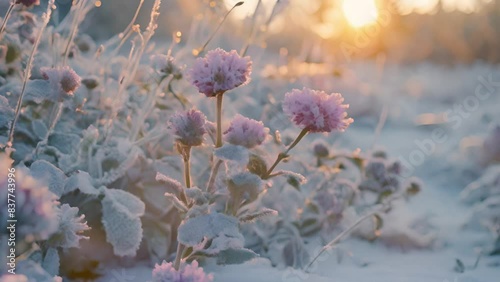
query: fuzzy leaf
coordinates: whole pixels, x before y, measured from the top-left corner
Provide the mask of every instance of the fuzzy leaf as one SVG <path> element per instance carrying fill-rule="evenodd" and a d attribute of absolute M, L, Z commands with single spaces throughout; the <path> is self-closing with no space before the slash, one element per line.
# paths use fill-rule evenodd
<path fill-rule="evenodd" d="M 44 122 L 38 119 L 31 121 L 31 126 L 33 131 L 37 137 L 41 140 L 45 138 L 47 134 L 48 130 L 48 129 Z"/>
<path fill-rule="evenodd" d="M 61 170 L 50 163 L 44 160 L 38 160 L 33 163 L 30 168 L 31 174 L 35 179 L 48 186 L 49 190 L 54 193 L 58 198 L 63 194 L 64 190 L 64 183 L 66 179 L 65 174 Z"/>
<path fill-rule="evenodd" d="M 60 151 L 65 154 L 70 154 L 78 148 L 81 139 L 78 135 L 69 133 L 64 133 L 56 132 L 52 134 L 51 134 L 47 143 L 51 146 L 55 147 Z"/>
<path fill-rule="evenodd" d="M 9 105 L 8 101 L 5 97 L 1 96 L 0 97 L 0 128 L 5 127 L 7 127 L 9 123 L 10 123 L 14 116 L 14 109 L 12 109 Z"/>
<path fill-rule="evenodd" d="M 30 80 L 27 84 L 25 98 L 23 98 L 27 101 L 32 101 L 38 104 L 46 100 L 50 100 L 56 102 L 57 96 L 51 88 L 49 82 L 45 80 Z"/>
<path fill-rule="evenodd" d="M 102 202 L 102 208 L 103 214 L 102 221 L 106 234 L 106 239 L 113 247 L 115 255 L 122 256 L 135 256 L 141 242 L 143 234 L 142 225 L 140 218 L 144 213 L 145 209 L 144 203 L 137 197 L 127 192 L 116 189 L 108 189 L 104 188 L 104 192 L 105 196 Z"/>
<path fill-rule="evenodd" d="M 274 216 L 278 215 L 278 211 L 271 209 L 265 208 L 263 209 L 258 211 L 254 213 L 247 214 L 239 217 L 240 222 L 246 223 L 248 222 L 252 222 L 263 217 L 270 216 Z"/>
<path fill-rule="evenodd" d="M 188 219 L 179 226 L 178 231 L 178 239 L 183 245 L 192 246 L 199 244 L 202 240 L 214 238 L 220 234 L 222 234 L 233 237 L 241 236 L 238 227 L 238 222 L 236 218 L 219 213 L 210 213 L 212 214 L 207 214 Z"/>
<path fill-rule="evenodd" d="M 164 183 L 169 187 L 167 188 L 171 188 L 178 192 L 180 192 L 184 189 L 183 188 L 182 184 L 178 181 L 163 174 L 159 172 L 157 172 L 156 177 L 155 179 L 160 182 Z"/>
<path fill-rule="evenodd" d="M 236 145 L 228 144 L 224 144 L 223 146 L 214 150 L 214 155 L 221 160 L 234 162 L 241 165 L 247 165 L 249 161 L 249 154 L 248 150 L 244 147 Z"/>
<path fill-rule="evenodd" d="M 241 249 L 229 249 L 221 251 L 217 256 L 217 264 L 223 264 L 221 265 L 232 264 L 240 264 L 257 257 L 260 256 L 251 250 L 244 248 Z"/>
<path fill-rule="evenodd" d="M 165 193 L 165 197 L 180 211 L 185 213 L 186 212 L 188 211 L 188 207 L 186 207 L 184 203 L 175 195 L 171 193 Z"/>
<path fill-rule="evenodd" d="M 85 216 L 83 215 L 78 216 L 79 209 L 76 207 L 72 207 L 67 204 L 64 204 L 60 207 L 58 216 L 59 218 L 59 228 L 56 234 L 52 235 L 48 242 L 51 246 L 56 247 L 60 247 L 64 249 L 75 248 L 79 247 L 79 241 L 82 239 L 89 239 L 89 237 L 84 236 L 80 235 L 85 231 L 90 229 L 85 221 L 84 222 Z"/>
<path fill-rule="evenodd" d="M 97 196 L 100 192 L 93 186 L 91 177 L 87 172 L 83 171 L 77 171 L 77 172 L 69 177 L 66 181 L 64 189 L 64 193 L 69 193 L 73 191 L 78 189 L 80 192 L 88 195 L 92 195 Z"/>
<path fill-rule="evenodd" d="M 54 276 L 58 275 L 59 271 L 60 263 L 60 258 L 58 252 L 56 248 L 49 248 L 46 253 L 44 258 L 43 259 L 42 266 L 50 275 Z"/>

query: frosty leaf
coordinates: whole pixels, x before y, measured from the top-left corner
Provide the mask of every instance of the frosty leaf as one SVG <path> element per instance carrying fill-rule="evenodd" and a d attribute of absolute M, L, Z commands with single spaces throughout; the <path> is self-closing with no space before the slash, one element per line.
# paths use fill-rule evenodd
<path fill-rule="evenodd" d="M 181 200 L 177 198 L 177 196 L 171 193 L 165 193 L 165 197 L 180 211 L 185 213 L 186 211 L 187 213 L 188 209 L 185 205 Z"/>
<path fill-rule="evenodd" d="M 192 246 L 199 244 L 204 239 L 211 239 L 222 233 L 223 234 L 233 237 L 241 236 L 238 229 L 238 222 L 236 218 L 219 213 L 210 213 L 212 214 L 203 215 L 189 219 L 181 224 L 178 229 L 178 239 L 183 245 Z"/>
<path fill-rule="evenodd" d="M 240 249 L 229 249 L 221 251 L 217 256 L 217 264 L 223 264 L 221 265 L 230 264 L 240 264 L 259 256 L 259 255 L 254 252 L 251 250 L 244 248 Z"/>
<path fill-rule="evenodd" d="M 263 183 L 260 177 L 254 174 L 245 172 L 234 175 L 228 182 L 228 188 L 230 192 L 233 199 L 240 199 L 238 200 L 244 199 L 252 203 L 258 196 L 262 189 Z"/>
<path fill-rule="evenodd" d="M 136 196 L 130 193 L 123 190 L 117 189 L 110 189 L 104 188 L 105 199 L 112 201 L 117 208 L 126 210 L 129 213 L 134 216 L 142 216 L 145 211 L 145 206 L 143 202 Z"/>
<path fill-rule="evenodd" d="M 244 147 L 236 145 L 228 144 L 224 144 L 223 146 L 214 150 L 214 155 L 218 158 L 225 161 L 231 161 L 241 165 L 246 165 L 249 161 L 249 154 L 248 150 Z"/>
<path fill-rule="evenodd" d="M 39 139 L 43 139 L 46 137 L 48 130 L 48 129 L 44 122 L 38 119 L 31 121 L 31 126 L 35 134 Z"/>
<path fill-rule="evenodd" d="M 266 216 L 274 216 L 278 215 L 278 211 L 271 209 L 265 208 L 257 212 L 244 215 L 239 217 L 240 222 L 245 222 L 243 223 L 252 222 Z"/>
<path fill-rule="evenodd" d="M 142 226 L 140 218 L 144 213 L 145 207 L 143 202 L 135 196 L 127 192 L 116 189 L 108 189 L 104 188 L 105 197 L 102 201 L 102 210 L 103 214 L 102 221 L 106 234 L 106 239 L 113 247 L 115 255 L 122 256 L 135 256 L 137 250 L 142 240 Z"/>
<path fill-rule="evenodd" d="M 0 97 L 0 128 L 5 127 L 7 127 L 9 123 L 10 123 L 14 116 L 14 111 L 9 105 L 8 101 L 5 97 L 1 96 Z"/>
<path fill-rule="evenodd" d="M 56 132 L 52 134 L 51 134 L 48 141 L 48 144 L 56 148 L 60 151 L 65 154 L 70 154 L 77 149 L 81 139 L 78 135 L 69 133 L 62 133 Z"/>
<path fill-rule="evenodd" d="M 62 171 L 50 163 L 44 160 L 38 160 L 33 163 L 30 168 L 31 174 L 35 179 L 48 186 L 49 190 L 53 193 L 58 197 L 62 196 L 64 189 L 64 183 L 66 177 Z"/>
<path fill-rule="evenodd" d="M 200 205 L 208 201 L 208 196 L 207 198 L 206 192 L 204 192 L 200 189 L 197 187 L 191 187 L 185 189 L 185 193 L 187 197 L 193 200 L 198 204 Z"/>
<path fill-rule="evenodd" d="M 306 183 L 307 181 L 307 179 L 302 175 L 298 173 L 293 172 L 291 171 L 281 170 L 274 173 L 277 175 L 283 175 L 288 177 L 292 179 L 297 183 L 301 185 Z"/>
<path fill-rule="evenodd" d="M 183 188 L 182 184 L 178 181 L 163 174 L 159 172 L 157 172 L 156 176 L 156 180 L 166 184 L 169 187 L 167 188 L 171 188 L 178 192 L 180 192 L 184 189 Z"/>
<path fill-rule="evenodd" d="M 29 80 L 26 88 L 25 101 L 32 101 L 38 104 L 46 100 L 50 100 L 56 102 L 57 96 L 51 88 L 49 82 L 45 80 Z"/>
<path fill-rule="evenodd" d="M 100 192 L 93 186 L 91 177 L 87 172 L 83 171 L 77 171 L 77 172 L 69 177 L 66 181 L 64 189 L 64 193 L 69 193 L 77 189 L 84 194 L 97 196 Z"/>
<path fill-rule="evenodd" d="M 49 248 L 46 253 L 42 263 L 42 267 L 51 275 L 54 276 L 58 275 L 59 271 L 60 263 L 60 258 L 58 252 L 56 248 Z"/>

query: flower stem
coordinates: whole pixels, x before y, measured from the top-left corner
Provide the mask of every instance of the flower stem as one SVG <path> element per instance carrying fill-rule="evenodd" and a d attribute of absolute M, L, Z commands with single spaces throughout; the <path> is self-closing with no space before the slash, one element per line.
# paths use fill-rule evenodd
<path fill-rule="evenodd" d="M 217 98 L 217 128 L 216 145 L 215 147 L 217 148 L 222 146 L 222 109 L 223 97 L 223 93 L 221 93 L 216 96 Z"/>
<path fill-rule="evenodd" d="M 35 55 L 37 49 L 44 31 L 50 19 L 52 12 L 52 8 L 54 5 L 54 0 L 49 0 L 46 12 L 42 15 L 43 22 L 42 26 L 41 26 L 34 44 L 33 45 L 28 61 L 25 68 L 21 93 L 18 99 L 15 111 L 15 115 L 13 120 L 11 123 L 9 131 L 9 135 L 7 143 L 7 147 L 12 147 L 13 145 L 15 127 L 19 117 L 23 99 L 26 89 L 29 78 L 31 74 L 32 67 Z"/>
<path fill-rule="evenodd" d="M 0 28 L 0 41 L 3 37 L 3 33 L 5 29 L 7 23 L 13 10 L 15 6 L 16 5 L 14 1 L 12 1 L 7 11 L 2 24 Z"/>
<path fill-rule="evenodd" d="M 174 268 L 177 270 L 179 270 L 180 264 L 182 257 L 183 252 L 185 248 L 185 246 L 179 242 L 177 248 L 176 257 L 174 263 Z"/>
<path fill-rule="evenodd" d="M 216 164 L 213 167 L 210 175 L 208 184 L 207 185 L 207 191 L 210 193 L 212 193 L 214 189 L 215 181 L 217 175 L 219 170 L 220 165 L 222 164 L 222 160 L 217 160 Z"/>
<path fill-rule="evenodd" d="M 283 152 L 278 154 L 278 155 L 275 161 L 269 170 L 268 170 L 264 179 L 268 179 L 271 175 L 271 174 L 278 164 L 284 159 L 288 157 L 288 153 L 298 144 L 305 135 L 309 132 L 308 129 L 303 129 L 291 145 L 289 145 L 287 149 Z"/>
<path fill-rule="evenodd" d="M 182 147 L 182 151 L 181 153 L 183 157 L 184 167 L 184 177 L 186 189 L 191 187 L 191 181 L 190 164 L 191 146 L 186 146 L 180 145 L 184 147 Z M 188 202 L 184 190 L 182 190 L 181 195 L 181 199 L 187 206 Z"/>

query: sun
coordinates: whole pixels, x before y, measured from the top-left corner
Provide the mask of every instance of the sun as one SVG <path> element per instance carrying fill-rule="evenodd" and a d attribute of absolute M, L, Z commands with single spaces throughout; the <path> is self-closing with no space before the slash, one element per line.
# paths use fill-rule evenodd
<path fill-rule="evenodd" d="M 348 22 L 354 27 L 360 27 L 374 23 L 378 17 L 378 9 L 376 5 L 376 0 L 343 0 L 342 9 L 345 16 Z"/>

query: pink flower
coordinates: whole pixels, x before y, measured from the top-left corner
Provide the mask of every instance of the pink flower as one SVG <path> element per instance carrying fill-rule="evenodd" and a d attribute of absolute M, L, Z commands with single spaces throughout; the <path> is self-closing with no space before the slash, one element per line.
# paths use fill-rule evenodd
<path fill-rule="evenodd" d="M 241 115 L 237 114 L 230 124 L 230 126 L 226 132 L 224 132 L 224 140 L 230 144 L 243 146 L 250 149 L 263 143 L 268 135 L 269 129 L 264 127 L 262 122 L 247 118 Z"/>
<path fill-rule="evenodd" d="M 194 261 L 190 264 L 186 264 L 182 266 L 177 270 L 173 267 L 172 263 L 168 263 L 164 261 L 161 265 L 156 264 L 154 269 L 152 273 L 153 282 L 209 282 L 213 281 L 213 274 L 206 274 L 202 268 L 198 266 L 198 262 Z"/>
<path fill-rule="evenodd" d="M 209 51 L 204 58 L 198 58 L 195 63 L 193 68 L 189 71 L 189 76 L 192 84 L 197 87 L 199 91 L 208 97 L 212 97 L 245 84 L 249 82 L 251 73 L 252 63 L 249 57 L 240 57 L 235 50 L 227 52 L 219 48 Z"/>
<path fill-rule="evenodd" d="M 323 91 L 319 91 L 303 88 L 302 90 L 294 89 L 285 95 L 285 99 L 283 105 L 283 110 L 291 119 L 296 125 L 311 132 L 330 132 L 334 130 L 344 131 L 354 120 L 351 118 L 347 118 L 346 110 L 349 106 L 342 103 L 344 100 L 340 93 L 334 93 L 329 95 Z"/>
<path fill-rule="evenodd" d="M 64 98 L 73 96 L 74 92 L 77 90 L 81 83 L 81 79 L 74 71 L 74 70 L 67 66 L 63 67 L 51 68 L 42 68 L 40 69 L 45 80 L 48 80 L 50 84 L 54 94 L 59 98 Z"/>
<path fill-rule="evenodd" d="M 207 131 L 205 126 L 206 122 L 206 117 L 201 111 L 194 109 L 193 109 L 173 115 L 170 121 L 170 126 L 174 131 L 177 140 L 183 144 L 187 146 L 198 146 L 202 144 L 204 135 Z"/>

